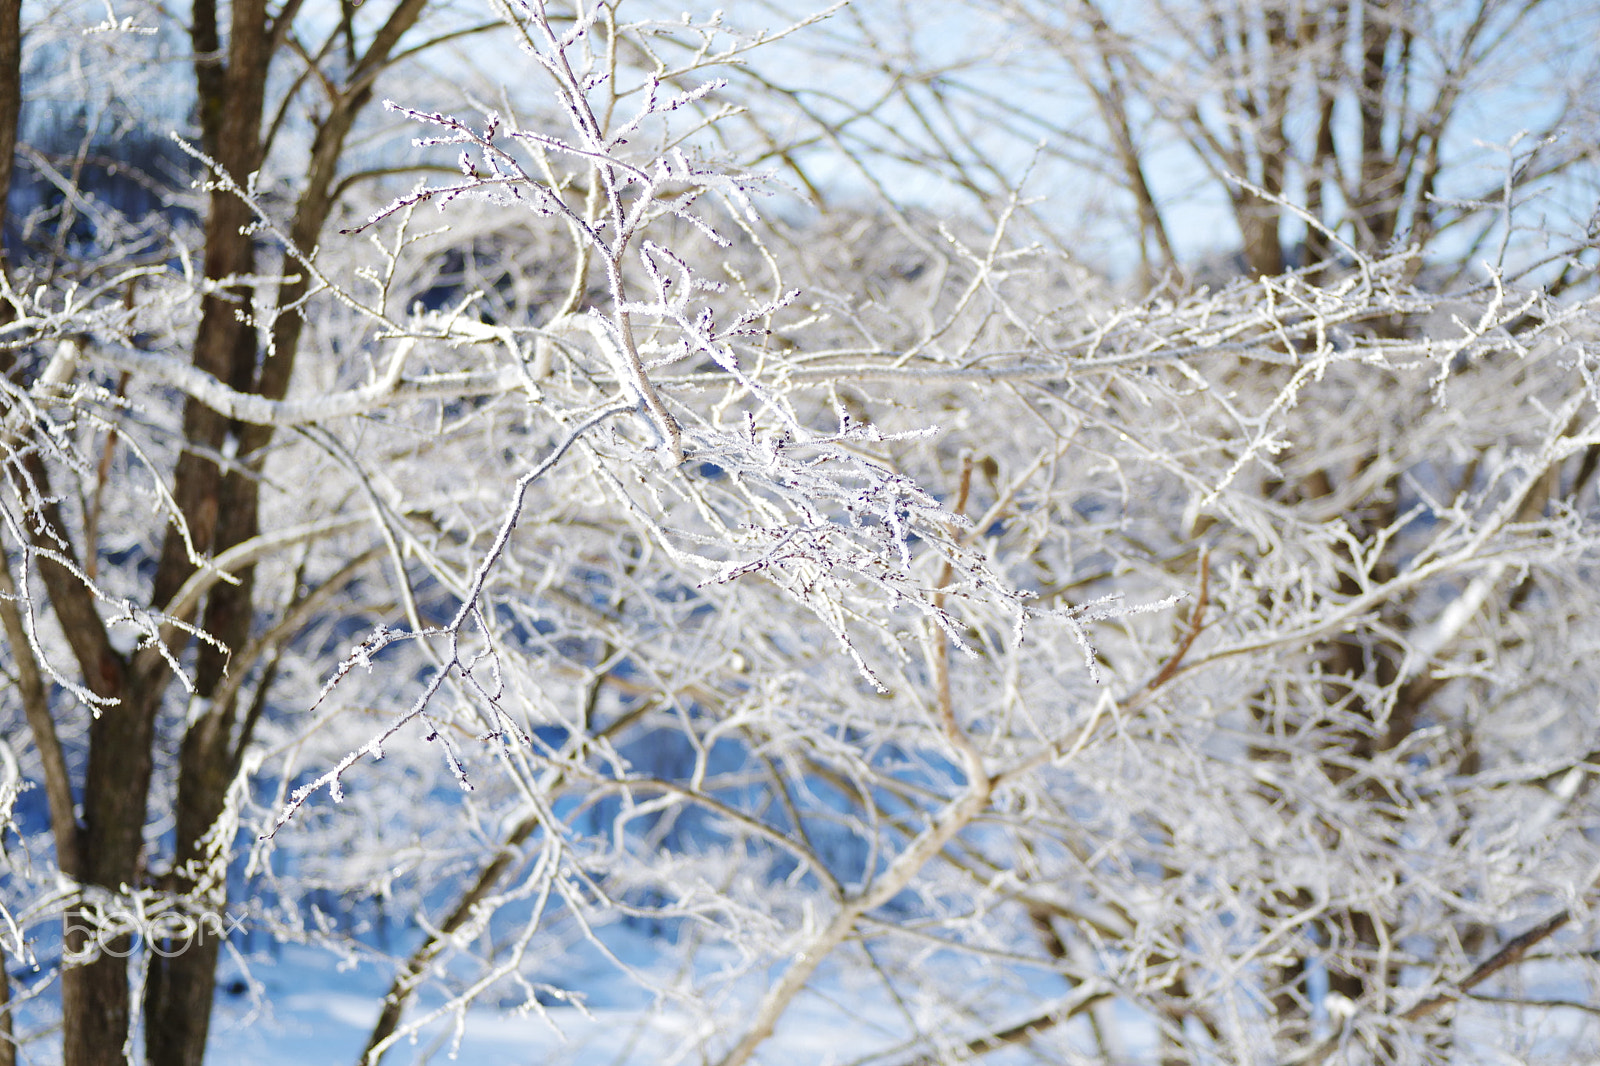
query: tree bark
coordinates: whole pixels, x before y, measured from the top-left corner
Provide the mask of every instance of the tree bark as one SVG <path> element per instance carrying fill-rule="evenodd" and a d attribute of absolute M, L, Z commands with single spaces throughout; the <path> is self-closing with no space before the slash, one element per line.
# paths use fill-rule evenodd
<path fill-rule="evenodd" d="M 20 22 L 21 0 L 0 0 L 0 273 L 9 277 L 9 266 L 3 240 L 8 217 L 8 200 L 13 174 L 21 104 L 21 31 Z M 0 325 L 10 320 L 10 306 L 0 302 Z"/>
<path fill-rule="evenodd" d="M 0 0 L 0 279 L 10 282 L 10 265 L 5 244 L 5 235 L 9 220 L 8 203 L 13 177 L 21 102 L 20 68 L 21 64 L 21 35 L 20 22 L 21 0 Z M 10 324 L 16 311 L 9 301 L 0 299 L 0 326 Z M 16 357 L 11 350 L 0 350 L 0 374 L 10 373 Z"/>
<path fill-rule="evenodd" d="M 249 719 L 240 727 L 236 686 L 223 704 L 210 706 L 188 725 L 180 748 L 176 838 L 170 890 L 192 895 L 220 915 L 227 906 L 225 878 L 206 877 L 205 839 L 223 810 L 237 752 L 248 742 Z M 215 450 L 231 437 L 242 468 L 224 472 L 209 460 L 185 452 L 177 495 L 210 552 L 223 552 L 259 534 L 259 473 L 273 428 L 230 421 L 191 399 L 184 421 L 193 438 Z M 234 4 L 228 67 L 218 78 L 208 67 L 196 67 L 202 94 L 212 85 L 221 96 L 203 107 L 217 140 L 214 157 L 237 179 L 261 166 L 266 76 L 272 53 L 281 36 L 268 21 L 263 0 Z M 314 249 L 334 205 L 333 191 L 346 140 L 359 113 L 372 100 L 374 81 L 400 40 L 421 15 L 427 0 L 402 0 L 376 34 L 316 131 L 304 189 L 289 233 L 293 243 L 308 253 Z M 220 946 L 215 935 L 207 935 L 168 957 L 151 959 L 146 999 L 146 1049 L 150 1066 L 200 1066 L 204 1056 Z M 252 327 L 236 322 L 233 304 L 208 300 L 196 345 L 194 362 L 237 390 L 281 400 L 292 378 L 303 322 L 298 312 L 280 316 L 273 325 L 273 354 L 263 359 Z M 216 194 L 207 233 L 207 277 L 253 271 L 254 247 L 238 230 L 250 220 L 248 208 L 234 195 Z M 237 571 L 238 585 L 216 584 L 206 598 L 202 627 L 232 650 L 247 644 L 255 615 L 253 567 Z M 175 531 L 167 537 L 155 603 L 165 603 L 194 570 Z M 224 684 L 230 655 L 206 644 L 198 650 L 196 693 L 209 701 Z M 296 303 L 309 289 L 305 270 L 287 253 L 280 273 L 300 277 L 283 285 L 277 295 L 279 307 Z M 240 289 L 237 299 L 249 301 L 250 291 Z"/>
<path fill-rule="evenodd" d="M 1389 116 L 1387 90 L 1389 78 L 1388 53 L 1392 39 L 1398 32 L 1398 13 L 1391 9 L 1389 0 L 1367 0 L 1362 9 L 1361 44 L 1362 66 L 1358 83 L 1361 155 L 1359 171 L 1360 181 L 1355 208 L 1362 244 L 1376 251 L 1395 237 L 1401 190 L 1398 186 L 1400 166 L 1384 144 L 1384 129 Z"/>

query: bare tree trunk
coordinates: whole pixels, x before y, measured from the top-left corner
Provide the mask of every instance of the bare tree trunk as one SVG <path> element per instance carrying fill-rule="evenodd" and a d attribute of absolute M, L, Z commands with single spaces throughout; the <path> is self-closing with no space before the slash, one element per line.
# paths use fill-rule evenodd
<path fill-rule="evenodd" d="M 68 566 L 44 554 L 37 555 L 39 574 L 87 687 L 99 698 L 121 702 L 106 706 L 89 727 L 90 749 L 82 796 L 83 817 L 80 882 L 115 892 L 123 885 L 137 883 L 143 842 L 143 822 L 151 771 L 154 703 L 142 699 L 132 664 L 113 649 L 90 592 L 77 577 L 77 550 L 50 495 L 48 472 L 36 452 L 23 460 L 30 478 L 45 501 L 35 512 L 36 525 L 29 531 L 36 547 L 68 557 Z M 124 959 L 103 953 L 84 964 L 63 971 L 64 1060 L 70 1066 L 113 1066 L 120 1063 L 129 1020 L 129 995 Z M 69 912 L 66 917 L 66 946 L 76 955 L 93 942 L 93 914 Z M 59 861 L 70 862 L 70 848 Z"/>
<path fill-rule="evenodd" d="M 222 703 L 212 705 L 187 727 L 180 750 L 176 839 L 170 889 L 194 895 L 220 914 L 227 904 L 225 878 L 206 878 L 204 841 L 223 809 L 239 752 L 248 742 L 248 718 L 240 734 L 236 686 Z M 204 530 L 209 551 L 222 552 L 259 534 L 259 472 L 273 429 L 228 421 L 191 400 L 185 427 L 214 450 L 231 436 L 244 470 L 221 471 L 214 463 L 187 452 L 175 495 Z M 333 206 L 338 166 L 355 119 L 373 97 L 373 83 L 400 40 L 421 15 L 427 0 L 401 0 L 350 72 L 347 86 L 319 125 L 290 235 L 298 248 L 314 249 Z M 201 69 L 200 90 L 216 85 L 216 158 L 236 177 L 256 169 L 265 150 L 261 138 L 267 72 L 275 37 L 262 0 L 234 4 L 228 67 L 219 79 Z M 220 946 L 215 936 L 206 936 L 169 957 L 152 959 L 146 999 L 146 1046 L 150 1066 L 199 1066 L 204 1056 Z M 195 362 L 240 391 L 282 399 L 292 378 L 303 320 L 297 313 L 280 316 L 274 325 L 274 354 L 262 360 L 253 329 L 235 321 L 233 304 L 209 300 L 196 345 Z M 207 236 L 207 277 L 253 271 L 254 249 L 238 230 L 249 221 L 246 205 L 230 194 L 214 196 Z M 202 628 L 234 651 L 248 642 L 255 613 L 253 567 L 236 571 L 237 585 L 217 584 L 207 596 Z M 199 648 L 195 688 L 201 698 L 216 696 L 230 667 L 229 656 L 209 645 Z M 163 603 L 192 572 L 180 539 L 168 535 L 156 602 Z M 282 273 L 300 275 L 277 294 L 280 306 L 298 301 L 308 288 L 305 272 L 287 255 Z M 250 669 L 236 661 L 230 669 Z"/>
<path fill-rule="evenodd" d="M 1359 170 L 1360 180 L 1354 207 L 1363 243 L 1372 248 L 1382 247 L 1395 237 L 1401 189 L 1397 186 L 1401 167 L 1384 145 L 1384 130 L 1390 111 L 1386 97 L 1389 75 L 1388 54 L 1392 39 L 1397 35 L 1399 13 L 1391 8 L 1391 0 L 1366 0 L 1362 10 L 1361 43 L 1362 65 L 1358 85 L 1361 153 Z"/>
<path fill-rule="evenodd" d="M 9 977 L 6 966 L 6 956 L 2 942 L 0 944 L 0 1066 L 16 1066 L 16 1045 Z"/>
<path fill-rule="evenodd" d="M 82 877 L 80 831 L 76 821 L 66 766 L 49 708 L 47 687 L 27 641 L 15 585 L 7 561 L 0 555 L 0 620 L 15 660 L 22 703 L 43 768 L 48 806 L 56 843 L 58 866 L 70 877 Z M 21 0 L 0 0 L 0 276 L 9 279 L 10 267 L 4 244 L 21 106 Z M 0 1066 L 15 1066 L 16 1048 L 5 952 L 0 949 Z M 85 989 L 78 987 L 82 971 L 68 971 L 63 986 L 64 1003 L 70 991 L 81 1000 Z M 0 300 L 0 325 L 12 321 L 13 307 Z M 0 373 L 9 372 L 14 361 L 10 351 L 0 353 Z M 68 947 L 81 947 L 84 937 L 81 933 L 67 935 Z"/>
<path fill-rule="evenodd" d="M 1114 34 L 1098 9 L 1092 5 L 1085 5 L 1097 45 L 1096 49 L 1105 80 L 1104 87 L 1095 84 L 1093 77 L 1085 73 L 1084 80 L 1094 96 L 1109 135 L 1127 186 L 1134 198 L 1139 225 L 1139 245 L 1141 260 L 1141 286 L 1147 289 L 1157 281 L 1158 273 L 1150 262 L 1149 243 L 1153 239 L 1161 256 L 1160 274 L 1176 269 L 1176 259 L 1165 224 L 1146 176 L 1143 161 L 1136 146 L 1123 75 L 1118 69 Z"/>
<path fill-rule="evenodd" d="M 261 167 L 261 131 L 271 47 L 265 0 L 237 0 L 232 4 L 226 67 L 219 72 L 204 60 L 197 64 L 203 136 L 218 163 L 233 176 L 248 175 Z M 151 1066 L 201 1066 L 208 1034 L 219 946 L 214 935 L 204 935 L 151 958 L 145 1000 L 147 1058 Z M 232 706 L 212 709 L 189 728 L 180 747 L 176 848 L 166 887 L 220 911 L 226 902 L 225 884 L 200 884 L 204 877 L 189 864 L 204 862 L 199 844 L 220 811 L 229 773 L 226 752 Z M 178 460 L 173 495 L 185 517 L 194 547 L 203 553 L 225 550 L 242 524 L 248 531 L 254 523 L 254 507 L 244 516 L 236 512 L 240 501 L 225 499 L 222 470 L 210 459 L 240 427 L 191 398 L 184 409 L 184 437 L 193 444 Z M 236 310 L 250 307 L 253 290 L 241 287 L 205 299 L 193 356 L 194 364 L 242 392 L 251 388 L 257 356 L 254 327 L 237 319 Z M 254 237 L 243 231 L 253 220 L 250 208 L 231 192 L 219 191 L 212 196 L 206 229 L 205 276 L 214 279 L 255 273 Z M 252 581 L 244 573 L 238 586 L 223 585 L 207 599 L 202 628 L 230 649 L 242 647 L 250 633 Z M 195 568 L 176 528 L 168 531 L 154 585 L 153 603 L 166 604 Z M 212 698 L 226 666 L 226 654 L 207 644 L 199 649 L 195 690 L 200 699 Z M 215 31 L 215 12 L 207 0 L 196 2 L 196 36 Z"/>
<path fill-rule="evenodd" d="M 21 33 L 20 22 L 21 0 L 0 0 L 0 277 L 9 278 L 9 263 L 4 243 L 4 236 L 8 220 L 8 201 L 13 177 L 21 102 Z M 10 303 L 0 300 L 0 326 L 10 322 L 14 313 Z M 10 352 L 0 352 L 0 374 L 9 371 L 13 358 Z"/>

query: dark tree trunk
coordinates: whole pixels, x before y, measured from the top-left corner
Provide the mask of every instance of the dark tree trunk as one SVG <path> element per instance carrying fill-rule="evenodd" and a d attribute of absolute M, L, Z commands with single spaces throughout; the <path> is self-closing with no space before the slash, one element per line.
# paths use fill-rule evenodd
<path fill-rule="evenodd" d="M 236 673 L 249 680 L 260 665 L 240 660 L 257 621 L 253 569 L 239 570 L 237 584 L 218 583 L 179 621 L 196 623 L 229 650 L 201 644 L 195 658 L 194 695 L 213 704 L 186 725 L 178 751 L 175 847 L 170 870 L 147 871 L 144 842 L 159 717 L 173 680 L 166 657 L 152 647 L 124 656 L 114 649 L 79 563 L 95 558 L 96 544 L 80 541 L 51 498 L 49 463 L 34 451 L 15 475 L 31 484 L 12 488 L 31 501 L 30 557 L 86 687 L 103 702 L 89 727 L 80 821 L 54 715 L 89 713 L 81 706 L 55 707 L 26 635 L 10 559 L 0 556 L 0 619 L 16 663 L 16 686 L 40 757 L 60 870 L 84 886 L 89 904 L 65 919 L 68 954 L 87 960 L 62 972 L 63 1056 L 66 1066 L 122 1066 L 133 1012 L 123 943 L 103 944 L 92 896 L 151 884 L 187 898 L 199 923 L 195 937 L 170 939 L 151 955 L 143 1005 L 146 1057 L 151 1066 L 200 1066 L 204 1059 L 227 901 L 226 867 L 208 863 L 207 838 L 216 825 L 264 694 L 244 700 Z M 258 475 L 272 429 L 233 422 L 191 399 L 182 411 L 185 443 L 171 474 L 172 497 L 184 524 L 167 527 L 149 594 L 149 607 L 162 611 L 196 570 L 196 558 L 220 553 L 260 534 Z M 195 0 L 190 27 L 201 148 L 240 184 L 264 166 L 268 71 L 300 3 L 290 0 L 272 20 L 265 0 Z M 427 0 L 399 0 L 358 56 L 352 34 L 344 85 L 324 78 L 326 117 L 320 120 L 290 234 L 300 248 L 314 249 L 334 205 L 340 159 L 356 118 L 374 96 L 374 81 L 420 16 Z M 278 317 L 274 327 L 275 355 L 262 358 L 254 325 L 238 319 L 256 298 L 252 285 L 231 285 L 203 297 L 191 357 L 193 365 L 238 390 L 280 399 L 288 392 L 303 322 L 296 313 Z M 205 225 L 204 276 L 213 281 L 258 273 L 252 209 L 231 192 L 217 190 L 211 197 Z M 20 0 L 0 0 L 0 229 L 5 221 L 21 98 Z M 190 636 L 171 624 L 161 634 L 170 654 L 184 655 Z M 9 1054 L 4 995 L 9 989 L 0 980 L 0 1066 Z M 283 285 L 279 303 L 296 302 L 307 292 L 304 280 Z M 239 466 L 223 469 L 213 459 L 219 452 L 236 454 Z M 289 256 L 284 274 L 305 274 Z M 0 374 L 14 369 L 9 356 L 0 355 Z M 269 670 L 258 670 L 257 687 L 268 685 Z M 0 303 L 0 323 L 10 319 L 11 306 Z"/>
<path fill-rule="evenodd" d="M 20 22 L 21 0 L 0 0 L 0 272 L 9 271 L 3 239 L 8 217 L 8 198 L 12 181 L 21 105 L 21 31 Z M 0 304 L 0 325 L 10 320 L 10 306 Z"/>
<path fill-rule="evenodd" d="M 227 908 L 226 877 L 205 877 L 205 839 L 221 813 L 246 734 L 239 734 L 237 689 L 188 725 L 180 750 L 176 838 L 171 890 L 192 895 L 219 915 Z M 214 450 L 231 436 L 242 468 L 226 471 L 187 452 L 178 482 L 192 491 L 176 496 L 205 531 L 207 550 L 220 553 L 259 534 L 259 472 L 273 429 L 228 421 L 191 401 L 185 425 Z M 216 84 L 224 107 L 208 109 L 218 142 L 215 157 L 237 178 L 259 167 L 264 149 L 261 139 L 267 68 L 276 39 L 262 0 L 235 1 L 227 70 L 219 78 L 207 67 L 198 68 L 201 92 Z M 333 192 L 346 140 L 358 114 L 372 99 L 374 78 L 425 7 L 426 0 L 401 0 L 350 73 L 348 87 L 337 97 L 314 138 L 305 186 L 289 234 L 299 249 L 314 249 L 334 204 Z M 152 959 L 146 1001 L 146 1047 L 150 1066 L 200 1066 L 204 1056 L 220 945 L 213 934 L 168 957 Z M 282 399 L 291 382 L 303 321 L 298 314 L 283 315 L 274 323 L 274 351 L 269 359 L 258 353 L 254 330 L 235 321 L 233 305 L 210 300 L 196 342 L 195 362 L 237 390 Z M 214 196 L 207 236 L 207 277 L 254 271 L 254 248 L 238 229 L 250 220 L 248 210 L 235 196 Z M 207 596 L 202 628 L 235 651 L 250 638 L 255 613 L 253 567 L 237 571 L 238 585 L 217 584 Z M 156 603 L 166 602 L 193 570 L 175 531 L 166 541 Z M 212 699 L 225 680 L 230 658 L 209 644 L 199 649 L 195 687 L 201 698 Z M 280 306 L 298 301 L 306 292 L 305 271 L 285 255 L 282 274 L 301 276 L 277 293 Z"/>
<path fill-rule="evenodd" d="M 1361 45 L 1362 65 L 1359 81 L 1360 144 L 1360 182 L 1355 209 L 1362 243 L 1375 250 L 1385 245 L 1395 236 L 1401 195 L 1399 163 L 1384 144 L 1385 127 L 1391 116 L 1387 96 L 1390 72 L 1387 58 L 1392 40 L 1397 36 L 1399 13 L 1391 8 L 1390 0 L 1367 0 L 1362 9 Z"/>

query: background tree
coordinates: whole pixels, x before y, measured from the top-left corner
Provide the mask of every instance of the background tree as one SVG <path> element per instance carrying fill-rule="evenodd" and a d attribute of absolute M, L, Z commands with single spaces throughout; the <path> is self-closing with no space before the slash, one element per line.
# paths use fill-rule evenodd
<path fill-rule="evenodd" d="M 120 647 L 96 603 L 106 598 L 94 579 L 106 545 L 95 541 L 95 520 L 113 474 L 117 432 L 112 415 L 98 418 L 105 460 L 89 467 L 88 509 L 65 512 L 52 484 L 84 471 L 87 454 L 25 433 L 7 451 L 13 501 L 8 562 L 37 569 L 37 580 L 76 662 L 75 708 L 39 681 L 23 683 L 23 699 L 48 790 L 56 859 L 69 878 L 109 893 L 147 884 L 221 908 L 226 902 L 226 881 L 201 880 L 202 842 L 215 822 L 254 725 L 247 699 L 267 699 L 270 645 L 249 658 L 238 656 L 262 623 L 249 565 L 224 582 L 205 579 L 204 561 L 258 537 L 259 470 L 271 440 L 270 427 L 250 426 L 191 399 L 183 408 L 182 446 L 152 469 L 163 486 L 154 534 L 163 540 L 155 568 L 124 590 L 123 609 L 154 626 L 137 647 Z M 306 161 L 306 172 L 288 187 L 292 211 L 282 284 L 263 288 L 258 280 L 256 216 L 235 187 L 215 186 L 204 207 L 204 234 L 197 249 L 199 316 L 190 339 L 161 338 L 186 350 L 190 366 L 246 394 L 281 400 L 292 376 L 309 279 L 296 255 L 315 246 L 340 190 L 341 163 L 352 126 L 423 9 L 419 0 L 362 19 L 350 7 L 333 23 L 295 2 L 273 11 L 264 3 L 196 4 L 189 25 L 199 149 L 210 166 L 228 175 L 267 175 L 279 154 Z M 24 263 L 8 308 L 27 328 L 12 336 L 36 346 L 75 321 L 28 321 L 47 311 L 16 292 L 35 280 L 65 283 L 109 343 L 128 343 L 153 326 L 152 314 L 184 307 L 170 290 L 142 301 L 141 287 L 161 284 L 161 268 L 130 263 L 115 243 L 122 234 L 103 231 L 77 256 Z M 198 1063 L 204 1053 L 218 947 L 215 937 L 150 961 L 142 1012 L 150 1062 Z M 132 1017 L 126 960 L 105 954 L 61 971 L 63 1026 L 68 1063 L 121 1062 Z M 152 772 L 169 742 L 181 752 L 171 772 L 177 813 L 171 847 L 159 873 L 145 853 Z M 28 359 L 7 366 L 13 391 L 67 384 L 83 354 L 77 340 L 63 338 L 51 361 Z M 36 619 L 24 617 L 9 603 L 7 635 L 21 678 L 61 677 L 37 660 Z M 63 716 L 93 714 L 81 750 L 62 756 Z M 172 736 L 175 667 L 192 710 Z M 69 916 L 68 952 L 85 950 L 84 923 Z M 285 68 L 296 68 L 281 96 L 269 100 L 270 78 Z M 179 664 L 194 633 L 208 634 L 188 668 Z M 304 132 L 312 136 L 309 157 L 281 145 Z M 253 678 L 254 691 L 226 681 L 230 670 Z M 125 290 L 123 314 L 111 313 L 104 302 Z M 292 117 L 302 104 L 313 110 L 308 128 Z M 142 10 L 129 20 L 160 17 Z"/>
<path fill-rule="evenodd" d="M 1001 58 L 954 44 L 938 14 L 886 4 L 860 7 L 827 58 L 869 71 L 883 91 L 842 97 L 797 78 L 786 84 L 825 145 L 848 146 L 865 171 L 885 175 L 907 167 L 934 169 L 990 205 L 1025 155 L 1013 141 L 1042 138 L 1040 170 L 1072 190 L 1090 173 L 1116 183 L 1124 203 L 1108 219 L 1139 251 L 1140 291 L 1188 270 L 1175 249 L 1192 242 L 1196 207 L 1225 203 L 1246 273 L 1272 278 L 1294 262 L 1302 279 L 1349 268 L 1414 246 L 1401 279 L 1459 284 L 1484 258 L 1500 267 L 1548 265 L 1549 293 L 1592 284 L 1593 253 L 1519 229 L 1515 206 L 1534 184 L 1558 187 L 1539 220 L 1562 216 L 1569 235 L 1589 213 L 1590 138 L 1562 135 L 1588 126 L 1595 61 L 1585 8 L 1556 4 L 1423 6 L 1402 4 L 1065 6 L 1012 3 L 989 7 L 1001 31 L 964 40 L 1000 43 Z M 1455 738 L 1460 766 L 1477 766 L 1479 733 L 1451 710 L 1456 686 L 1413 674 L 1411 642 L 1434 640 L 1436 600 L 1407 598 L 1381 610 L 1382 625 L 1328 642 L 1321 669 L 1331 689 L 1316 696 L 1302 721 L 1322 723 L 1327 776 L 1354 789 L 1379 787 L 1366 767 L 1439 728 Z M 1333 598 L 1358 597 L 1366 580 L 1349 572 L 1399 573 L 1410 555 L 1403 539 L 1389 534 L 1414 501 L 1415 468 L 1394 459 L 1395 439 L 1371 436 L 1332 451 L 1276 440 L 1259 489 L 1263 497 L 1343 523 L 1351 554 Z M 1391 917 L 1357 909 L 1328 918 L 1320 943 L 1352 942 L 1352 954 L 1327 974 L 1333 993 L 1352 1003 L 1386 999 L 1403 974 L 1386 955 L 1404 936 Z M 1291 1046 L 1312 1028 L 1306 958 L 1291 959 L 1271 997 L 1282 1036 Z M 1565 475 L 1552 473 L 1521 500 L 1523 521 L 1577 506 L 1594 468 L 1587 459 Z M 1423 344 L 1438 321 L 1402 314 L 1362 327 L 1400 347 Z M 1053 195 L 1032 212 L 1040 231 L 1073 247 Z M 1504 440 L 1484 437 L 1479 458 L 1454 474 L 1463 491 Z M 1282 729 L 1281 693 L 1264 700 L 1257 719 L 1269 736 Z M 1523 580 L 1499 588 L 1506 602 L 1524 611 L 1536 592 Z M 1294 370 L 1254 369 L 1280 388 L 1300 387 Z M 1311 897 L 1289 891 L 1283 913 L 1302 914 Z M 1283 758 L 1279 739 L 1252 749 L 1264 761 Z M 1328 417 L 1345 418 L 1358 402 L 1346 396 Z M 1284 297 L 1280 281 L 1262 283 L 1268 301 Z M 781 157 L 803 170 L 806 156 L 790 148 Z M 1283 350 L 1303 359 L 1304 346 L 1285 339 Z"/>
<path fill-rule="evenodd" d="M 1037 151 L 1040 180 L 1064 196 L 1045 196 L 1033 213 L 1040 227 L 1082 257 L 1114 257 L 1120 270 L 1136 255 L 1143 287 L 1194 268 L 1197 256 L 1238 250 L 1244 269 L 1261 276 L 1348 256 L 1346 245 L 1370 254 L 1413 243 L 1457 266 L 1492 258 L 1499 233 L 1504 154 L 1515 141 L 1519 188 L 1557 188 L 1543 203 L 1567 223 L 1588 218 L 1593 175 L 1594 12 L 1586 5 L 1554 2 L 1421 4 L 1395 0 L 1271 3 L 1050 4 L 1005 0 L 983 4 L 910 5 L 887 2 L 853 5 L 827 35 L 810 36 L 812 63 L 784 71 L 777 84 L 808 125 L 780 142 L 765 124 L 759 137 L 810 186 L 828 186 L 807 164 L 842 148 L 879 176 L 920 174 L 921 188 L 933 194 L 932 173 L 970 204 L 998 204 Z M 839 79 L 848 69 L 861 92 L 839 93 Z"/>

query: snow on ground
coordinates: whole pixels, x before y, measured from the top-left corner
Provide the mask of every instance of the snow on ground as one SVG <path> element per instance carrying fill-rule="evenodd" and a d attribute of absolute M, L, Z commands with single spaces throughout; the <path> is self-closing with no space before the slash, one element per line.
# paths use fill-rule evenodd
<path fill-rule="evenodd" d="M 467 1012 L 455 1061 L 503 1066 L 662 1066 L 701 1062 L 700 1048 L 711 1024 L 679 1004 L 655 1002 L 613 969 L 604 977 L 586 960 L 576 958 L 589 1008 L 552 1004 L 527 1014 L 485 1001 Z M 316 1066 L 323 1063 L 355 1066 L 393 971 L 369 963 L 343 969 L 330 956 L 304 948 L 287 948 L 274 958 L 251 958 L 250 971 L 260 994 L 254 1003 L 250 994 L 220 996 L 214 1018 L 209 1060 L 235 1066 Z M 823 987 L 821 995 L 807 995 L 796 1003 L 758 1059 L 765 1066 L 824 1066 L 855 1061 L 866 1051 L 889 1043 L 885 1028 L 868 1020 L 876 1009 L 863 1010 L 859 988 Z M 385 1056 L 386 1064 L 449 1060 L 457 1022 L 453 1016 L 436 1022 L 414 1042 L 402 1042 Z M 727 1033 L 717 1044 L 725 1046 L 750 1015 L 762 982 L 747 982 L 747 994 L 736 996 L 720 1011 Z M 622 953 L 629 964 L 648 970 L 649 940 L 641 936 Z M 439 1004 L 436 997 L 412 1008 L 409 1018 Z"/>
<path fill-rule="evenodd" d="M 579 952 L 565 962 L 563 983 L 583 988 L 588 1006 L 547 1005 L 541 1014 L 500 1007 L 490 998 L 466 1012 L 456 1062 L 502 1066 L 699 1066 L 707 1036 L 714 1030 L 713 1051 L 726 1049 L 743 1029 L 767 983 L 753 976 L 718 988 L 725 997 L 712 1019 L 672 1001 L 657 1001 L 593 953 Z M 355 1066 L 394 970 L 367 963 L 343 969 L 325 953 L 292 946 L 271 957 L 251 958 L 250 971 L 260 993 L 253 1004 L 250 994 L 219 996 L 208 1061 L 234 1066 Z M 792 1006 L 756 1057 L 761 1066 L 844 1066 L 895 1046 L 905 1031 L 899 1007 L 891 1003 L 874 977 L 860 972 L 824 971 L 815 985 Z M 450 1061 L 456 1021 L 452 1016 L 433 1025 L 413 1043 L 404 1041 L 385 1056 L 385 1066 Z M 661 951 L 645 934 L 616 935 L 608 929 L 607 945 L 631 966 L 668 986 L 672 980 L 651 968 Z M 1002 1066 L 1026 1060 L 1021 1051 L 985 1056 L 985 1066 Z M 706 971 L 725 962 L 706 952 Z M 422 1002 L 421 1010 L 439 1005 L 438 996 Z M 415 1005 L 407 1017 L 421 1014 Z"/>

